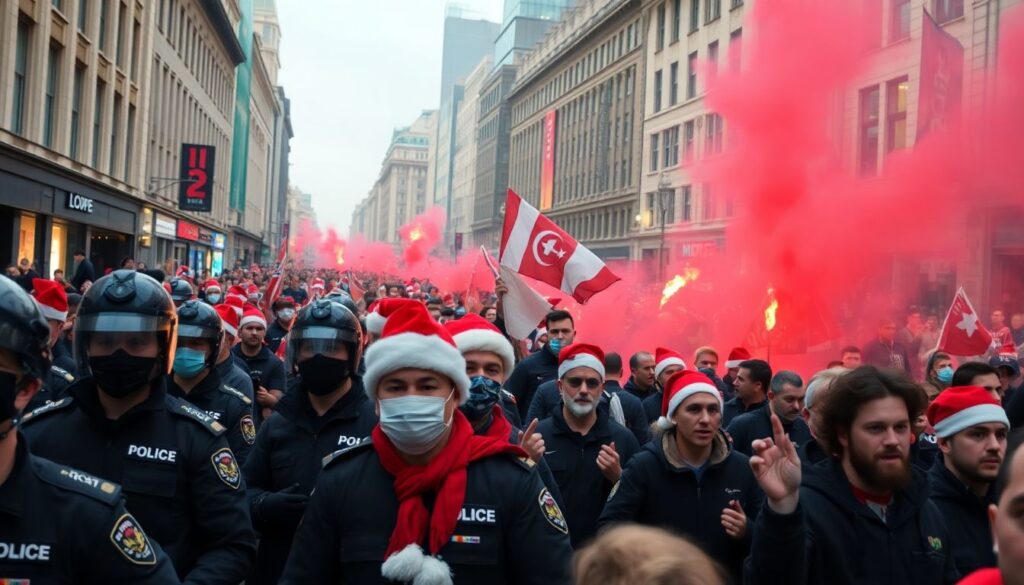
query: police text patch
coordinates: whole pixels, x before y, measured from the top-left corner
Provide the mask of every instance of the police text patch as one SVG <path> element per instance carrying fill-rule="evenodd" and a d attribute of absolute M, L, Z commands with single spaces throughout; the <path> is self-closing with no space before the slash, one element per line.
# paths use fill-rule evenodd
<path fill-rule="evenodd" d="M 131 562 L 138 565 L 152 565 L 156 563 L 156 555 L 146 536 L 137 522 L 131 515 L 126 513 L 121 516 L 115 523 L 110 536 L 111 541 L 117 549 Z"/>
<path fill-rule="evenodd" d="M 461 509 L 458 519 L 459 522 L 471 524 L 481 524 L 492 525 L 497 524 L 496 510 L 490 507 L 467 505 Z"/>
<path fill-rule="evenodd" d="M 218 477 L 225 483 L 233 489 L 237 489 L 240 485 L 241 479 L 239 468 L 233 454 L 229 448 L 223 448 L 215 452 L 211 457 L 211 461 Z"/>

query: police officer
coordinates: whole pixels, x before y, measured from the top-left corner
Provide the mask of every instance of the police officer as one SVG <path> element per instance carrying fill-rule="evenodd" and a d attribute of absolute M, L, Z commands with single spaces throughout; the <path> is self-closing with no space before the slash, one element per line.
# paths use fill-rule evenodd
<path fill-rule="evenodd" d="M 362 330 L 355 316 L 342 305 L 325 299 L 317 299 L 299 311 L 288 339 L 287 354 L 289 372 L 296 369 L 299 374 L 278 404 L 274 414 L 265 421 L 243 470 L 249 492 L 254 525 L 262 533 L 256 562 L 248 584 L 276 584 L 288 557 L 295 531 L 322 466 L 323 459 L 335 451 L 358 444 L 369 435 L 376 422 L 373 405 L 366 396 L 360 379 L 354 373 L 361 358 Z"/>
<path fill-rule="evenodd" d="M 474 435 L 472 427 L 457 407 L 470 397 L 465 362 L 448 333 L 432 319 L 423 304 L 408 299 L 382 314 L 387 320 L 382 337 L 367 350 L 366 389 L 381 419 L 368 440 L 333 455 L 324 466 L 299 528 L 281 583 L 350 583 L 369 584 L 407 582 L 429 585 L 460 583 L 568 584 L 570 550 L 566 523 L 556 503 L 521 449 L 503 438 Z"/>
<path fill-rule="evenodd" d="M 167 552 L 184 583 L 236 585 L 246 576 L 255 546 L 242 475 L 224 436 L 225 428 L 205 411 L 167 394 L 164 381 L 174 359 L 177 317 L 170 297 L 154 279 L 135 271 L 119 270 L 97 280 L 84 297 L 75 326 L 75 358 L 81 374 L 64 399 L 24 415 L 22 425 L 34 453 L 122 483 L 130 509 Z"/>
<path fill-rule="evenodd" d="M 184 301 L 177 311 L 178 321 L 177 346 L 172 367 L 172 373 L 168 378 L 168 391 L 171 395 L 185 400 L 206 412 L 227 429 L 225 435 L 229 445 L 240 465 L 244 464 L 256 436 L 256 429 L 253 418 L 253 401 L 242 392 L 224 383 L 213 364 L 220 354 L 220 347 L 224 337 L 221 320 L 215 309 L 206 303 L 196 300 Z"/>
<path fill-rule="evenodd" d="M 173 278 L 166 287 L 176 307 L 180 306 L 184 301 L 195 299 L 195 292 L 190 282 L 183 278 Z"/>
<path fill-rule="evenodd" d="M 126 510 L 119 486 L 72 468 L 57 464 L 31 454 L 25 437 L 15 429 L 13 419 L 41 387 L 41 378 L 50 367 L 49 333 L 44 317 L 24 290 L 8 278 L 0 276 L 0 583 L 31 583 L 37 585 L 76 583 L 172 584 L 178 582 L 173 566 L 159 545 L 149 539 L 139 524 Z"/>

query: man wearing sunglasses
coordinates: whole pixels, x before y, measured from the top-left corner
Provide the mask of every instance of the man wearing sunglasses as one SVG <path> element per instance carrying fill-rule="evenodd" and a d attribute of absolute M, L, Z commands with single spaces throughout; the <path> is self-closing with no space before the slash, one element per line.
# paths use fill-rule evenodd
<path fill-rule="evenodd" d="M 604 387 L 604 352 L 595 345 L 576 343 L 565 348 L 560 352 L 557 385 L 563 404 L 537 426 L 537 430 L 544 437 L 545 458 L 557 482 L 565 504 L 565 515 L 572 545 L 579 548 L 596 534 L 597 520 L 625 464 L 640 447 L 630 431 L 610 418 L 608 409 L 597 409 Z"/>

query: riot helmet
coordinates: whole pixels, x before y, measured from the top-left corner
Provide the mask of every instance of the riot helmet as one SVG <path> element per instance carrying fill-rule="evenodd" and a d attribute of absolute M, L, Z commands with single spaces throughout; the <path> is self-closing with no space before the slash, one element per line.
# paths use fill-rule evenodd
<path fill-rule="evenodd" d="M 318 299 L 311 302 L 299 311 L 288 336 L 287 358 L 289 370 L 298 372 L 301 377 L 304 389 L 314 394 L 329 394 L 357 371 L 361 359 L 362 341 L 362 329 L 356 316 L 341 304 L 325 299 Z M 335 357 L 339 347 L 345 347 L 348 357 L 346 361 Z"/>
<path fill-rule="evenodd" d="M 170 295 L 176 307 L 181 305 L 185 301 L 195 298 L 195 293 L 191 283 L 185 279 L 179 278 L 173 278 L 169 284 L 169 289 Z"/>
<path fill-rule="evenodd" d="M 212 350 L 205 361 L 205 366 L 210 368 L 214 365 L 219 354 L 223 336 L 223 326 L 221 318 L 214 307 L 206 303 L 196 300 L 187 300 L 176 311 L 178 319 L 178 353 L 182 351 L 182 339 L 202 339 L 208 341 Z"/>
<path fill-rule="evenodd" d="M 352 297 L 348 294 L 342 291 L 336 289 L 330 294 L 325 299 L 338 303 L 342 305 L 354 315 L 358 316 L 359 312 L 358 306 Z"/>
<path fill-rule="evenodd" d="M 10 351 L 17 359 L 25 375 L 31 378 L 44 379 L 49 369 L 52 357 L 49 344 L 50 331 L 46 320 L 34 299 L 16 283 L 6 276 L 0 276 L 0 348 Z"/>

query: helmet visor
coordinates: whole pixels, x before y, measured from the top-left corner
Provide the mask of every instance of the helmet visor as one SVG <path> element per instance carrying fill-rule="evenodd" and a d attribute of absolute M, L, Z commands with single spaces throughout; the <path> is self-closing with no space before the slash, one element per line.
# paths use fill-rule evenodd
<path fill-rule="evenodd" d="M 109 312 L 89 315 L 80 315 L 75 322 L 75 334 L 82 332 L 166 332 L 171 330 L 173 326 L 173 321 L 165 317 L 142 315 L 135 313 L 126 313 Z"/>
<path fill-rule="evenodd" d="M 178 337 L 190 338 L 213 339 L 218 339 L 221 334 L 221 330 L 187 324 L 179 324 L 178 329 Z"/>

